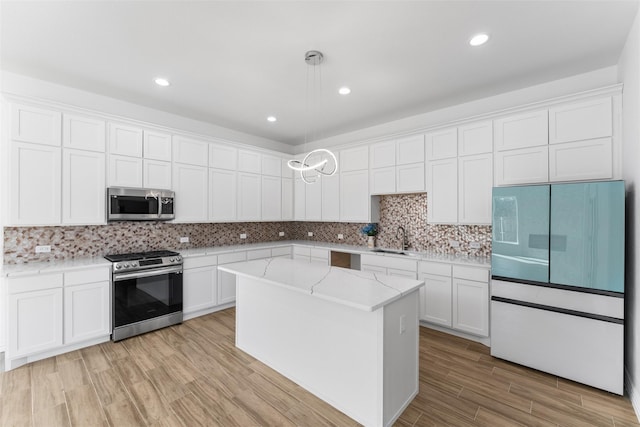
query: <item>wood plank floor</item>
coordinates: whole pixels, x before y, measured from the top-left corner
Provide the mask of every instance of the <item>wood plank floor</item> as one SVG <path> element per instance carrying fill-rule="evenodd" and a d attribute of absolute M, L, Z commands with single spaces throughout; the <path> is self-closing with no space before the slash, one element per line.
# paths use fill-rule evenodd
<path fill-rule="evenodd" d="M 106 343 L 33 363 L 0 375 L 0 426 L 6 426 L 250 426 L 356 426 L 355 422 L 272 370 L 234 347 L 235 309 L 230 309 L 117 343 Z M 633 426 L 639 425 L 628 399 L 613 395 L 490 357 L 488 348 L 476 343 L 420 327 L 420 393 L 397 421 L 396 426 Z"/>

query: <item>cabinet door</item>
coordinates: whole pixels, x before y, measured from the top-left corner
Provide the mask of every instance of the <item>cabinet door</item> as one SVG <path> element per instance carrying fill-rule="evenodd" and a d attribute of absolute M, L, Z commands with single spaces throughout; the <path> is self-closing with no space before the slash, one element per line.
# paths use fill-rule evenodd
<path fill-rule="evenodd" d="M 385 142 L 373 144 L 369 147 L 370 161 L 370 168 L 383 168 L 395 166 L 396 158 L 396 144 L 394 140 Z"/>
<path fill-rule="evenodd" d="M 203 222 L 207 220 L 208 216 L 208 171 L 206 167 L 193 166 L 183 164 L 173 163 L 173 187 L 176 194 L 175 204 L 176 216 L 175 220 L 183 222 Z"/>
<path fill-rule="evenodd" d="M 495 186 L 534 183 L 548 182 L 549 177 L 548 158 L 548 146 L 537 147 L 495 152 Z"/>
<path fill-rule="evenodd" d="M 335 174 L 332 176 L 322 178 L 322 221 L 332 221 L 336 222 L 339 221 L 340 215 L 340 178 L 339 174 Z"/>
<path fill-rule="evenodd" d="M 443 130 L 430 133 L 425 135 L 426 155 L 426 159 L 430 161 L 448 158 L 456 158 L 458 153 L 458 132 L 457 127 Z"/>
<path fill-rule="evenodd" d="M 420 279 L 425 281 L 425 286 L 422 291 L 423 301 L 423 310 L 421 313 L 421 319 L 427 321 L 447 327 L 452 327 L 452 278 L 449 276 L 427 275 L 421 275 Z"/>
<path fill-rule="evenodd" d="M 321 179 L 312 184 L 305 184 L 305 219 L 308 221 L 320 221 L 322 218 L 322 187 L 323 183 Z"/>
<path fill-rule="evenodd" d="M 154 131 L 147 131 L 145 130 L 143 134 L 143 155 L 145 159 L 149 159 L 165 161 L 171 161 L 172 154 L 171 141 L 171 135 L 165 133 Z M 170 188 L 168 187 L 159 187 L 162 188 Z"/>
<path fill-rule="evenodd" d="M 106 336 L 110 334 L 110 316 L 109 309 L 110 305 L 109 292 L 109 281 L 100 282 L 73 286 L 64 287 L 64 343 L 69 344 L 97 337 Z"/>
<path fill-rule="evenodd" d="M 262 205 L 261 212 L 261 219 L 264 221 L 277 221 L 281 220 L 282 196 L 281 178 L 273 176 L 262 176 L 261 189 L 262 193 L 261 198 Z M 278 161 L 278 173 L 280 165 Z"/>
<path fill-rule="evenodd" d="M 172 154 L 172 158 L 174 162 L 199 166 L 208 166 L 208 143 L 204 141 L 192 139 L 181 136 L 173 136 Z"/>
<path fill-rule="evenodd" d="M 549 110 L 549 142 L 552 144 L 598 138 L 609 137 L 613 135 L 612 118 L 612 101 L 610 96 L 605 98 L 575 103 L 554 107 Z"/>
<path fill-rule="evenodd" d="M 78 149 L 101 152 L 105 153 L 106 137 L 106 125 L 105 121 L 82 116 L 65 114 L 63 118 L 63 147 Z"/>
<path fill-rule="evenodd" d="M 564 181 L 579 180 L 602 179 L 611 179 L 613 175 L 612 144 L 611 138 L 596 139 L 560 144 L 554 144 L 549 146 L 549 177 L 550 181 Z"/>
<path fill-rule="evenodd" d="M 224 169 L 236 171 L 237 170 L 238 150 L 235 148 L 223 145 L 215 144 L 211 144 L 209 147 L 209 167 L 219 169 Z"/>
<path fill-rule="evenodd" d="M 261 165 L 261 157 L 260 153 L 252 151 L 246 150 L 238 150 L 238 171 L 245 172 L 260 174 L 262 166 Z"/>
<path fill-rule="evenodd" d="M 217 272 L 218 286 L 218 304 L 224 304 L 234 302 L 236 298 L 236 275 L 234 274 L 218 270 Z"/>
<path fill-rule="evenodd" d="M 341 174 L 340 181 L 340 217 L 341 221 L 365 222 L 369 222 L 370 198 L 368 188 L 368 170 L 362 170 L 364 171 L 345 172 Z"/>
<path fill-rule="evenodd" d="M 12 152 L 12 195 L 11 200 L 12 224 L 37 224 L 41 225 L 60 224 L 61 216 L 61 148 L 42 145 L 22 143 L 13 143 Z"/>
<path fill-rule="evenodd" d="M 238 173 L 238 220 L 248 221 L 261 220 L 261 176 L 257 174 L 245 173 Z"/>
<path fill-rule="evenodd" d="M 185 269 L 183 273 L 183 312 L 186 314 L 213 307 L 218 303 L 217 296 L 217 266 L 206 266 L 197 268 Z"/>
<path fill-rule="evenodd" d="M 297 178 L 298 179 L 294 179 L 294 200 L 293 213 L 295 221 L 306 221 L 306 209 L 305 211 L 306 203 L 306 185 L 301 179 Z"/>
<path fill-rule="evenodd" d="M 234 221 L 237 219 L 236 212 L 237 204 L 236 179 L 236 172 L 234 171 L 215 169 L 209 169 L 209 219 L 212 221 Z"/>
<path fill-rule="evenodd" d="M 468 224 L 491 224 L 491 200 L 493 176 L 492 165 L 492 154 L 484 154 L 475 156 L 462 157 L 458 159 L 458 169 L 459 177 L 458 182 L 459 188 L 458 193 L 459 199 L 458 210 L 459 208 L 458 217 L 459 223 Z"/>
<path fill-rule="evenodd" d="M 368 169 L 369 165 L 368 146 L 362 146 L 340 151 L 340 165 L 339 172 L 345 172 Z"/>
<path fill-rule="evenodd" d="M 54 111 L 29 106 L 14 104 L 12 110 L 12 117 L 11 138 L 15 141 L 27 142 L 55 146 L 61 146 L 61 113 Z"/>
<path fill-rule="evenodd" d="M 410 164 L 397 166 L 396 169 L 396 192 L 425 192 L 425 173 L 424 162 Z"/>
<path fill-rule="evenodd" d="M 424 162 L 425 156 L 425 140 L 424 135 L 420 134 L 421 135 L 415 135 L 397 140 L 396 145 L 396 165 L 402 165 L 419 162 Z"/>
<path fill-rule="evenodd" d="M 63 154 L 63 179 L 62 190 L 63 208 L 62 219 L 64 224 L 98 224 L 105 223 L 105 155 L 101 153 L 69 149 L 64 149 Z"/>
<path fill-rule="evenodd" d="M 293 208 L 294 204 L 293 183 L 293 179 L 283 178 L 281 182 L 282 190 L 282 200 L 281 198 L 282 206 L 282 214 L 281 219 L 286 221 L 293 220 Z"/>
<path fill-rule="evenodd" d="M 63 339 L 63 313 L 62 288 L 55 288 L 45 290 L 8 295 L 9 311 L 8 315 L 9 333 L 8 353 L 11 358 L 19 357 L 56 348 L 62 345 Z"/>
<path fill-rule="evenodd" d="M 454 158 L 427 162 L 427 217 L 429 223 L 438 223 L 455 224 L 458 220 L 458 160 Z"/>
<path fill-rule="evenodd" d="M 489 296 L 488 283 L 484 282 L 478 282 L 454 278 L 453 281 L 453 328 L 465 332 L 485 337 L 489 336 Z"/>
<path fill-rule="evenodd" d="M 489 153 L 493 151 L 493 126 L 492 121 L 486 121 L 460 126 L 458 129 L 458 155 L 461 156 L 471 155 L 483 153 Z"/>
<path fill-rule="evenodd" d="M 281 175 L 281 159 L 278 157 L 265 154 L 261 156 L 261 174 L 266 175 L 280 177 Z"/>
<path fill-rule="evenodd" d="M 548 144 L 548 110 L 541 110 L 502 118 L 494 121 L 494 139 L 496 151 L 522 148 L 540 146 Z"/>
<path fill-rule="evenodd" d="M 160 189 L 172 189 L 171 180 L 172 170 L 170 162 L 155 160 L 149 160 L 145 158 L 143 161 L 143 185 L 145 188 Z"/>
<path fill-rule="evenodd" d="M 391 194 L 396 192 L 396 168 L 393 166 L 391 167 L 376 169 L 371 169 L 370 173 L 371 189 L 371 194 Z"/>
<path fill-rule="evenodd" d="M 142 129 L 130 126 L 114 123 L 109 123 L 109 153 L 119 155 L 135 157 L 142 157 L 142 151 L 143 133 Z"/>
<path fill-rule="evenodd" d="M 114 155 L 109 155 L 109 186 L 130 187 L 142 187 L 143 175 L 143 162 L 141 158 L 130 157 Z"/>

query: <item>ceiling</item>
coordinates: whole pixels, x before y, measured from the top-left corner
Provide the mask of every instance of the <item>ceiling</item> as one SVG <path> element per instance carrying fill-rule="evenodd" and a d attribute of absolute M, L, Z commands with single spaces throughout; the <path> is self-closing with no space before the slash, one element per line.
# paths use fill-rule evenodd
<path fill-rule="evenodd" d="M 6 70 L 109 96 L 292 145 L 323 138 L 484 97 L 616 64 L 637 10 L 638 1 L 479 1 L 212 1 L 1 1 L 0 6 L 1 67 Z M 311 68 L 303 61 L 306 50 L 320 49 L 326 57 L 321 67 L 321 95 L 307 103 L 306 77 Z M 487 32 L 491 37 L 487 44 L 473 48 L 467 42 L 477 32 Z M 170 87 L 161 88 L 152 81 L 159 75 L 171 80 Z M 349 96 L 340 96 L 336 90 L 345 84 L 353 90 Z M 277 123 L 266 122 L 269 115 L 277 116 Z"/>

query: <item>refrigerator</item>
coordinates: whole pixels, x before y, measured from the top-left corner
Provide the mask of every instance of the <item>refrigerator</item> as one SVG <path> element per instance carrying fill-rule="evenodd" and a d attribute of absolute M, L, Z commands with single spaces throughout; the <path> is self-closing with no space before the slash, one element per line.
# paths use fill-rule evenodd
<path fill-rule="evenodd" d="M 624 240 L 625 190 L 623 181 L 596 182 L 500 187 L 493 188 L 492 212 L 491 355 L 617 394 L 623 394 L 624 306 Z"/>

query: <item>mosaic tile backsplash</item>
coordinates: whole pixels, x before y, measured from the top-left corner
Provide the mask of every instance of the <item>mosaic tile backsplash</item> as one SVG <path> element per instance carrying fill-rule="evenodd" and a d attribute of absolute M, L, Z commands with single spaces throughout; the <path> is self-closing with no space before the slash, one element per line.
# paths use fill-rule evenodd
<path fill-rule="evenodd" d="M 98 257 L 109 254 L 162 249 L 184 249 L 286 240 L 301 240 L 366 246 L 367 237 L 360 232 L 365 223 L 299 222 L 209 223 L 187 224 L 174 224 L 163 222 L 116 222 L 105 225 L 38 227 L 4 227 L 4 264 L 13 264 L 90 257 Z M 414 194 L 381 196 L 379 230 L 376 246 L 388 248 L 400 248 L 400 239 L 396 238 L 397 226 L 403 226 L 406 230 L 410 250 L 450 254 L 489 256 L 491 249 L 491 227 L 484 225 L 427 225 L 427 194 Z M 51 245 L 51 253 L 35 254 L 35 245 Z M 178 243 L 181 236 L 189 236 L 190 243 Z M 480 248 L 474 249 L 469 246 L 473 242 L 479 242 Z M 458 247 L 451 246 L 450 241 L 458 241 Z M 246 239 L 239 239 L 241 233 L 248 234 Z M 279 237 L 280 230 L 285 232 L 285 237 Z M 343 234 L 344 238 L 340 241 L 337 234 Z M 313 236 L 309 237 L 307 232 L 312 232 Z"/>

